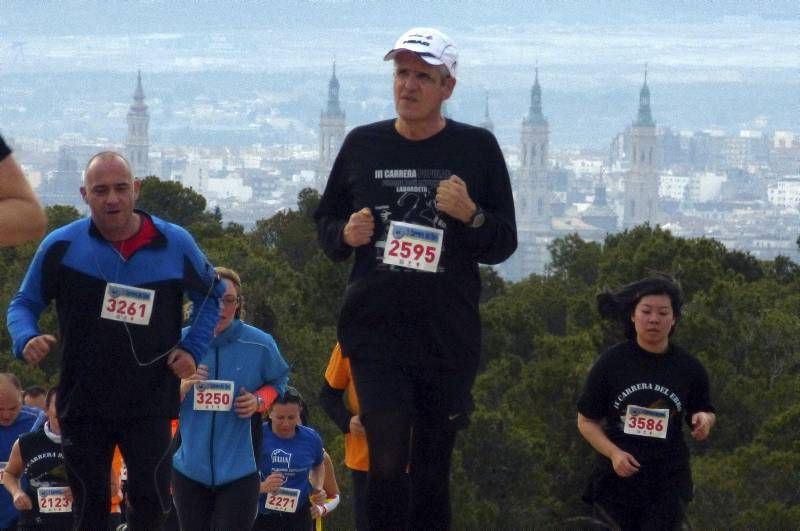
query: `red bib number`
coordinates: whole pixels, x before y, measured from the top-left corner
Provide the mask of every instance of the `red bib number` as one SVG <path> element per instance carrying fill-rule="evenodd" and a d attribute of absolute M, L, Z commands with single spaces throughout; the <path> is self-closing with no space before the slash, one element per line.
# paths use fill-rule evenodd
<path fill-rule="evenodd" d="M 72 502 L 66 496 L 66 491 L 67 487 L 42 487 L 38 489 L 37 494 L 39 509 L 41 513 L 63 513 L 72 511 Z"/>
<path fill-rule="evenodd" d="M 193 409 L 205 411 L 230 411 L 232 407 L 233 403 L 234 382 L 222 380 L 207 380 L 198 382 L 194 386 L 194 402 Z"/>
<path fill-rule="evenodd" d="M 108 283 L 106 289 L 100 316 L 101 318 L 145 326 L 149 325 L 154 301 L 155 291 L 120 284 Z"/>
<path fill-rule="evenodd" d="M 624 433 L 628 434 L 665 439 L 667 435 L 667 431 L 669 420 L 669 409 L 652 409 L 634 405 L 628 405 L 624 421 Z"/>
<path fill-rule="evenodd" d="M 436 272 L 442 249 L 443 230 L 435 228 L 401 222 L 393 221 L 390 224 L 388 235 L 384 249 L 383 263 L 423 271 Z"/>
<path fill-rule="evenodd" d="M 265 507 L 268 509 L 283 512 L 293 513 L 297 511 L 300 494 L 300 489 L 285 488 L 281 487 L 276 494 L 267 493 Z"/>

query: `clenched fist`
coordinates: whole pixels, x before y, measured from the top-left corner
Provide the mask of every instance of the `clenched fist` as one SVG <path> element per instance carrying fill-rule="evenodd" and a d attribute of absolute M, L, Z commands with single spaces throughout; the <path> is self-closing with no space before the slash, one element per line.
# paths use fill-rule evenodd
<path fill-rule="evenodd" d="M 351 247 L 356 247 L 368 244 L 371 240 L 374 233 L 375 224 L 371 210 L 365 207 L 351 215 L 343 231 L 343 238 L 345 243 Z"/>

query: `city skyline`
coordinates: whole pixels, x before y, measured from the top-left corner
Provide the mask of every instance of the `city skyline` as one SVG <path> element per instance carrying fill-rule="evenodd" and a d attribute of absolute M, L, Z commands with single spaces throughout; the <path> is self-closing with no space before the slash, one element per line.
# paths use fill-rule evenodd
<path fill-rule="evenodd" d="M 521 149 L 505 146 L 518 212 L 519 248 L 514 257 L 499 268 L 502 275 L 513 280 L 546 269 L 549 244 L 560 236 L 577 233 L 591 241 L 602 240 L 606 234 L 644 223 L 663 225 L 683 236 L 702 235 L 720 238 L 727 246 L 742 247 L 757 254 L 798 256 L 794 234 L 800 230 L 796 217 L 782 206 L 797 209 L 800 190 L 800 134 L 793 131 L 771 133 L 760 130 L 744 131 L 732 136 L 719 133 L 696 132 L 686 135 L 656 127 L 651 108 L 651 93 L 644 69 L 636 118 L 613 138 L 607 157 L 584 153 L 550 156 L 550 125 L 543 111 L 541 86 L 536 68 L 529 109 L 520 130 Z M 210 207 L 221 207 L 225 218 L 248 226 L 277 210 L 293 207 L 298 190 L 309 186 L 321 191 L 346 127 L 346 114 L 339 100 L 339 85 L 334 61 L 328 83 L 327 107 L 319 114 L 319 150 L 289 146 L 277 159 L 260 145 L 244 151 L 223 148 L 199 150 L 188 146 L 150 146 L 149 113 L 139 72 L 127 116 L 128 131 L 125 148 L 140 177 L 153 174 L 167 180 L 175 180 L 207 197 Z M 49 204 L 77 204 L 72 189 L 79 183 L 81 162 L 99 148 L 108 149 L 108 141 L 60 147 L 57 171 L 48 171 L 42 198 Z M 484 126 L 493 127 L 485 105 Z M 762 213 L 764 224 L 753 218 L 753 209 Z"/>
<path fill-rule="evenodd" d="M 656 17 L 646 2 L 597 2 L 616 9 L 590 20 L 575 2 L 534 2 L 529 6 L 555 8 L 545 16 L 510 18 L 521 2 L 431 2 L 428 14 L 450 22 L 440 27 L 452 35 L 462 52 L 456 89 L 444 112 L 451 119 L 492 128 L 508 162 L 518 211 L 519 249 L 499 270 L 509 280 L 546 270 L 551 242 L 573 233 L 591 241 L 602 241 L 610 233 L 645 223 L 664 226 L 680 237 L 710 237 L 759 257 L 800 256 L 795 241 L 800 230 L 800 82 L 797 75 L 799 18 L 758 8 L 749 11 L 722 1 L 716 10 L 693 7 Z M 255 3 L 249 20 L 233 24 L 241 9 L 213 18 L 209 5 L 177 2 L 185 17 L 168 21 L 152 18 L 169 5 L 160 1 L 111 3 L 121 11 L 112 24 L 96 2 L 85 1 L 84 33 L 76 33 L 73 13 L 57 28 L 46 25 L 40 33 L 14 37 L 0 52 L 0 81 L 4 88 L 0 119 L 3 135 L 15 141 L 21 163 L 43 183 L 38 192 L 46 203 L 83 207 L 76 192 L 84 162 L 98 149 L 118 149 L 128 155 L 139 178 L 152 174 L 203 193 L 210 208 L 220 207 L 225 220 L 250 226 L 282 209 L 295 208 L 298 191 L 309 186 L 321 190 L 345 132 L 358 125 L 395 116 L 391 88 L 391 63 L 381 60 L 409 13 L 386 25 L 368 25 L 384 19 L 386 2 L 291 2 Z M 277 8 L 270 23 L 258 28 L 265 3 Z M 43 14 L 28 6 L 17 30 Z M 456 21 L 446 19 L 446 7 L 466 10 Z M 480 18 L 480 8 L 490 5 L 498 8 Z M 193 28 L 184 19 L 197 15 Z"/>

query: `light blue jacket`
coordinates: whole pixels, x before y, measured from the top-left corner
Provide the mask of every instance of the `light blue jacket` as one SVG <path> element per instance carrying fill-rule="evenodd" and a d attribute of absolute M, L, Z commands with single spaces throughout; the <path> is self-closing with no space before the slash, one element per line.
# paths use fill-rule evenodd
<path fill-rule="evenodd" d="M 180 427 L 181 444 L 173 458 L 173 467 L 186 477 L 209 486 L 219 486 L 241 478 L 257 471 L 256 460 L 254 456 L 250 418 L 239 418 L 233 407 L 228 411 L 197 411 L 193 409 L 195 388 L 191 388 L 181 404 Z M 208 366 L 209 380 L 228 380 L 234 382 L 234 399 L 238 396 L 241 388 L 245 387 L 248 392 L 253 392 L 267 384 L 274 386 L 279 394 L 283 393 L 288 380 L 289 368 L 271 335 L 235 319 L 225 330 L 212 340 L 204 355 L 200 356 L 199 363 Z"/>

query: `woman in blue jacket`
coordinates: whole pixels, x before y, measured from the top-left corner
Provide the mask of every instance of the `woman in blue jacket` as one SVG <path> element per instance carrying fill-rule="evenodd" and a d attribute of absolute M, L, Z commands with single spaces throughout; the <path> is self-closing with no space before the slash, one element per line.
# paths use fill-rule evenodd
<path fill-rule="evenodd" d="M 215 268 L 226 288 L 221 301 L 220 315 L 214 338 L 199 361 L 197 373 L 194 377 L 183 382 L 182 389 L 185 393 L 180 412 L 180 445 L 173 459 L 173 496 L 181 529 L 185 531 L 250 529 L 256 517 L 256 509 L 259 492 L 259 478 L 251 431 L 251 415 L 265 411 L 275 397 L 283 393 L 288 379 L 288 367 L 271 335 L 240 321 L 243 301 L 241 281 L 237 273 L 227 268 Z"/>

